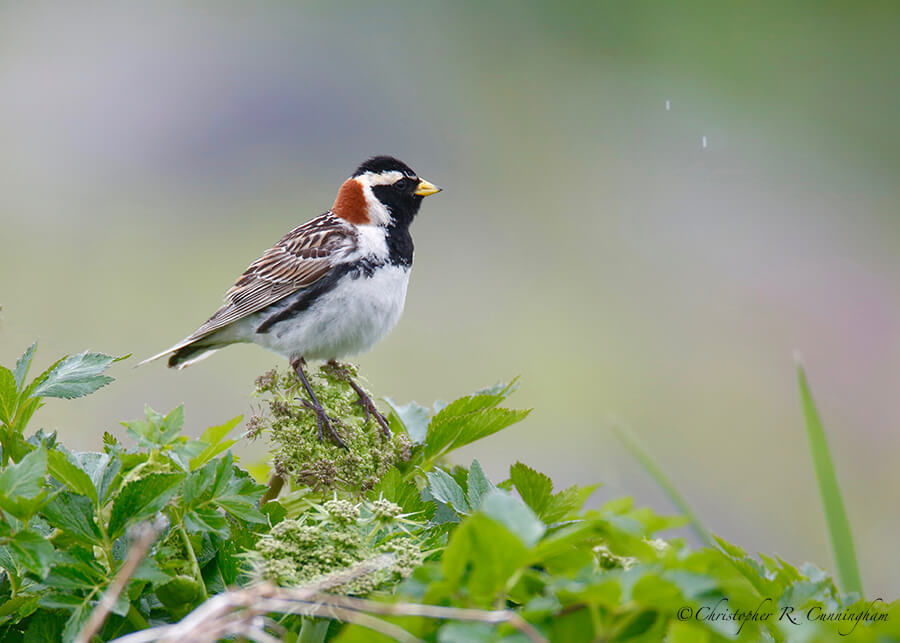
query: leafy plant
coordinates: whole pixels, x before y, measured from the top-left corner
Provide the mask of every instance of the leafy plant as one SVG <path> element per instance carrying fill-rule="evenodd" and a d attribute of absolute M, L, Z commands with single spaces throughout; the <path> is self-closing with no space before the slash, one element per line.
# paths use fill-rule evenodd
<path fill-rule="evenodd" d="M 183 411 L 181 407 L 164 416 L 147 408 L 146 419 L 124 424 L 138 446 L 128 450 L 107 433 L 102 453 L 72 453 L 52 436 L 39 432 L 25 441 L 22 430 L 44 397 L 71 398 L 89 394 L 113 380 L 102 373 L 117 360 L 102 354 L 85 353 L 60 360 L 25 387 L 24 381 L 35 351 L 33 345 L 17 363 L 11 386 L 5 386 L 0 401 L 3 411 L 3 458 L 6 463 L 0 475 L 0 510 L 0 565 L 5 573 L 0 590 L 0 639 L 9 640 L 51 630 L 64 640 L 73 640 L 123 564 L 128 550 L 128 528 L 152 517 L 163 515 L 168 526 L 153 556 L 146 559 L 132 576 L 127 589 L 119 598 L 101 635 L 109 639 L 118 633 L 146 627 L 155 619 L 180 617 L 196 603 L 238 581 L 241 549 L 255 542 L 255 532 L 268 523 L 257 502 L 265 490 L 236 465 L 230 453 L 221 454 L 231 443 L 223 438 L 241 419 L 207 430 L 198 441 L 182 437 Z M 9 383 L 9 369 L 1 369 L 0 376 Z"/>
<path fill-rule="evenodd" d="M 147 408 L 143 419 L 123 423 L 131 448 L 107 433 L 100 453 L 75 453 L 42 431 L 25 438 L 28 421 L 46 397 L 78 397 L 109 384 L 110 356 L 88 353 L 62 359 L 25 386 L 35 347 L 30 348 L 13 370 L 0 368 L 0 416 L 3 446 L 0 486 L 0 641 L 106 640 L 168 636 L 185 640 L 215 640 L 230 634 L 261 640 L 275 632 L 287 642 L 403 640 L 452 641 L 759 641 L 900 640 L 900 605 L 865 601 L 858 592 L 842 593 L 826 573 L 808 564 L 796 567 L 775 556 L 752 557 L 739 547 L 716 537 L 712 545 L 693 550 L 677 537 L 660 535 L 687 524 L 686 518 L 660 516 L 626 498 L 610 499 L 597 508 L 584 508 L 598 485 L 556 488 L 548 476 L 516 461 L 505 480 L 491 480 L 476 459 L 467 467 L 449 464 L 452 452 L 524 419 L 529 413 L 500 406 L 515 391 L 515 381 L 430 407 L 390 402 L 390 437 L 356 404 L 353 390 L 337 371 L 325 367 L 311 379 L 316 393 L 334 416 L 349 448 L 317 439 L 316 418 L 300 400 L 295 375 L 269 372 L 256 382 L 265 409 L 246 423 L 249 436 L 268 435 L 273 446 L 270 488 L 256 482 L 229 452 L 240 417 L 206 430 L 198 440 L 183 436 L 184 414 L 181 406 L 164 415 Z M 205 600 L 237 588 L 227 599 L 231 609 L 209 611 Z M 140 549 L 150 524 L 153 537 Z M 260 605 L 269 620 L 259 621 Z"/>

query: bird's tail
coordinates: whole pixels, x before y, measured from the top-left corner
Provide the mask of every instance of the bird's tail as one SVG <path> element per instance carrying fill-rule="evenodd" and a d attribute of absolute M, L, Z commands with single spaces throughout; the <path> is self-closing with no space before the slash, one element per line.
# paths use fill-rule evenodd
<path fill-rule="evenodd" d="M 214 343 L 204 342 L 200 340 L 185 340 L 172 347 L 139 363 L 135 366 L 140 366 L 164 357 L 169 356 L 167 367 L 182 369 L 210 356 L 213 353 L 226 345 L 226 343 Z"/>

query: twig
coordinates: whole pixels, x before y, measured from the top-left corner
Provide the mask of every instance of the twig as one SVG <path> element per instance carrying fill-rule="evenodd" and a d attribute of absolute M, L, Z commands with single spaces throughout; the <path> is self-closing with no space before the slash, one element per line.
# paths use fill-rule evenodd
<path fill-rule="evenodd" d="M 514 611 L 508 610 L 485 610 L 439 606 L 411 603 L 387 603 L 365 599 L 334 595 L 325 595 L 322 602 L 356 610 L 385 615 L 408 616 L 419 616 L 427 618 L 466 621 L 473 621 L 494 624 L 506 623 L 518 630 L 535 643 L 542 643 L 547 641 L 536 628 Z M 290 592 L 295 590 L 280 590 Z"/>
<path fill-rule="evenodd" d="M 330 589 L 336 588 L 394 564 L 393 554 L 384 554 L 358 564 L 343 572 L 333 574 L 314 583 L 298 588 L 280 588 L 268 582 L 246 589 L 223 593 L 209 599 L 178 623 L 137 632 L 117 639 L 117 643 L 148 643 L 154 641 L 164 643 L 189 640 L 195 643 L 211 643 L 225 637 L 239 635 L 254 641 L 269 643 L 272 637 L 264 630 L 268 622 L 262 617 L 268 613 L 299 614 L 310 617 L 329 618 L 366 627 L 405 643 L 420 643 L 419 639 L 400 627 L 377 618 L 371 614 L 391 616 L 416 616 L 438 619 L 482 622 L 495 625 L 505 623 L 519 631 L 534 643 L 546 643 L 547 639 L 531 624 L 511 610 L 481 610 L 406 603 L 387 603 L 326 593 Z"/>
<path fill-rule="evenodd" d="M 128 582 L 131 577 L 165 527 L 165 518 L 139 524 L 135 527 L 138 537 L 130 549 L 124 563 L 120 568 L 98 604 L 91 613 L 88 620 L 76 638 L 74 643 L 87 643 L 99 632 Z"/>
<path fill-rule="evenodd" d="M 321 612 L 315 616 L 333 619 L 366 627 L 404 643 L 425 643 L 420 639 L 414 636 L 399 626 L 382 620 L 365 613 L 328 605 L 322 605 L 317 611 Z"/>

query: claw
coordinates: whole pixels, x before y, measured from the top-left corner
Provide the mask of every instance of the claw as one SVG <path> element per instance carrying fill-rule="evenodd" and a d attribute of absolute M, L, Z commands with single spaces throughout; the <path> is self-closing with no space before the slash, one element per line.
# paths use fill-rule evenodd
<path fill-rule="evenodd" d="M 303 405 L 316 413 L 317 417 L 318 438 L 321 444 L 324 440 L 324 431 L 326 428 L 330 436 L 337 444 L 343 448 L 348 449 L 348 447 L 332 424 L 337 421 L 327 415 L 323 407 L 315 405 L 307 400 L 302 400 Z"/>
<path fill-rule="evenodd" d="M 351 386 L 358 396 L 356 403 L 363 407 L 365 421 L 368 422 L 373 414 L 387 438 L 391 438 L 391 432 L 386 417 L 379 411 L 371 398 L 362 387 L 357 384 L 352 378 L 350 374 L 350 368 L 334 360 L 330 360 L 328 363 L 335 375 L 345 380 Z"/>
<path fill-rule="evenodd" d="M 370 397 L 359 387 L 355 383 L 351 382 L 351 384 L 358 395 L 356 403 L 363 407 L 365 414 L 365 419 L 368 423 L 370 416 L 374 416 L 386 437 L 391 438 L 391 432 L 387 420 L 383 414 L 379 411 Z"/>

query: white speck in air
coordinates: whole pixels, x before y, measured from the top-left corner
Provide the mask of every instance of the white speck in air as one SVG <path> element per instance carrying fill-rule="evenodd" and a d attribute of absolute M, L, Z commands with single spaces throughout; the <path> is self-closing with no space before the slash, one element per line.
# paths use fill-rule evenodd
<path fill-rule="evenodd" d="M 671 100 L 666 100 L 665 103 L 665 109 L 666 111 L 670 111 L 670 106 L 671 108 L 670 101 Z"/>
<path fill-rule="evenodd" d="M 701 147 L 704 149 L 708 148 L 707 147 L 707 136 L 703 135 L 701 139 Z"/>

